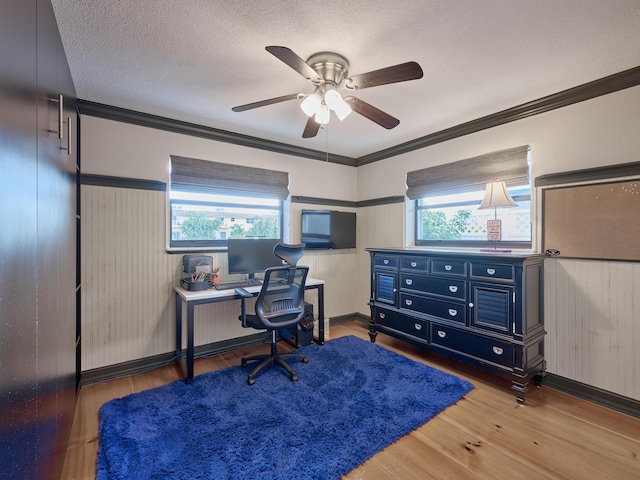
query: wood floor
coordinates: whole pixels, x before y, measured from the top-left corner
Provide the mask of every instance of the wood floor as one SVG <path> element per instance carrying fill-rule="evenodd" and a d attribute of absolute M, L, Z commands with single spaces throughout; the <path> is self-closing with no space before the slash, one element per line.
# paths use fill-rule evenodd
<path fill-rule="evenodd" d="M 545 387 L 531 387 L 524 406 L 519 406 L 509 388 L 510 383 L 466 366 L 423 351 L 380 333 L 377 343 L 406 356 L 469 380 L 476 386 L 466 397 L 427 423 L 377 454 L 345 476 L 345 480 L 472 479 L 541 479 L 620 480 L 640 478 L 640 420 Z M 98 439 L 98 409 L 106 401 L 174 381 L 180 377 L 175 366 L 167 366 L 145 373 L 83 388 L 80 392 L 69 446 L 66 456 L 62 476 L 64 480 L 94 479 Z M 250 351 L 265 350 L 265 345 L 196 361 L 194 373 L 198 374 L 239 364 L 239 359 Z M 352 334 L 368 340 L 367 329 L 355 321 L 331 327 L 331 338 Z"/>

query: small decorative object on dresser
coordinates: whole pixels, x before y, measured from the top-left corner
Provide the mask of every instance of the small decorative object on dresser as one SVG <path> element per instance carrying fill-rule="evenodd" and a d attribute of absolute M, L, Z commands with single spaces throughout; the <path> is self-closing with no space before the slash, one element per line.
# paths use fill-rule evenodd
<path fill-rule="evenodd" d="M 524 403 L 529 381 L 539 385 L 545 370 L 544 351 L 543 290 L 543 265 L 545 254 L 510 253 L 488 254 L 484 253 L 441 251 L 409 248 L 403 249 L 386 249 L 368 248 L 371 260 L 370 340 L 374 342 L 379 331 L 385 333 L 438 353 L 509 378 L 519 404 Z"/>

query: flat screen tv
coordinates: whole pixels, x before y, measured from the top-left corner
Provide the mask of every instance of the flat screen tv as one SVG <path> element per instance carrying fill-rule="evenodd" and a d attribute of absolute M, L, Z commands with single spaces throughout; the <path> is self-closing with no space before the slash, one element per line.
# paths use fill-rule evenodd
<path fill-rule="evenodd" d="M 282 241 L 278 239 L 249 238 L 251 239 L 228 239 L 228 274 L 249 274 L 249 277 L 253 277 L 255 273 L 260 273 L 270 267 L 282 265 L 282 261 L 273 253 L 274 247 Z"/>
<path fill-rule="evenodd" d="M 306 249 L 347 249 L 356 247 L 356 214 L 351 212 L 344 212 L 325 210 L 302 210 L 302 221 L 301 238 L 302 242 L 306 244 Z"/>

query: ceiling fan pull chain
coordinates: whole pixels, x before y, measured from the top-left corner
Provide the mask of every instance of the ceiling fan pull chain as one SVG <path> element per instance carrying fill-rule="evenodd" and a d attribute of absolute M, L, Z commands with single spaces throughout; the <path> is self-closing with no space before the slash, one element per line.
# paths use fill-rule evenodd
<path fill-rule="evenodd" d="M 326 149 L 325 147 L 326 155 L 326 161 L 328 164 L 329 160 L 329 151 L 328 153 L 329 145 L 329 134 L 328 130 L 329 128 L 327 123 L 324 127 L 326 130 Z"/>

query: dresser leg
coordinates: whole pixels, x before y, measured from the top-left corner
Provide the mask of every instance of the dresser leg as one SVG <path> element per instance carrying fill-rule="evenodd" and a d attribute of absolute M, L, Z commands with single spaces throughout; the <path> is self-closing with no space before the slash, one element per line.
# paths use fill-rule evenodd
<path fill-rule="evenodd" d="M 511 389 L 515 391 L 516 399 L 518 404 L 520 405 L 524 405 L 525 401 L 525 396 L 528 391 L 528 389 L 527 384 L 523 384 L 515 381 L 513 381 Z"/>
<path fill-rule="evenodd" d="M 542 371 L 538 373 L 532 378 L 532 380 L 533 384 L 537 387 L 541 387 L 543 380 L 546 375 L 546 371 Z"/>
<path fill-rule="evenodd" d="M 372 321 L 370 321 L 369 327 L 369 331 L 370 341 L 374 343 L 375 343 L 378 332 L 375 329 L 375 323 Z"/>

